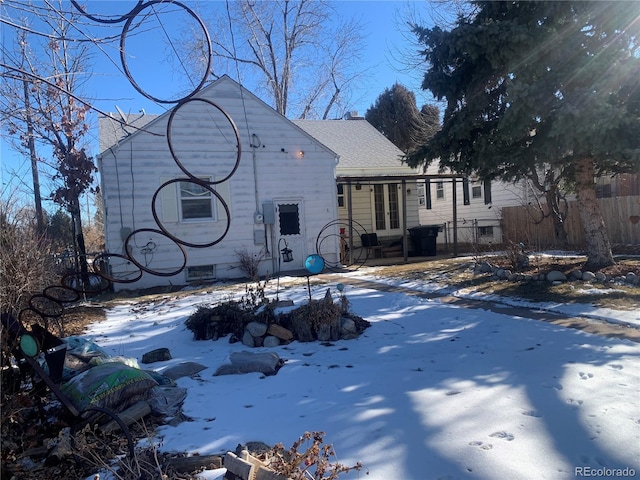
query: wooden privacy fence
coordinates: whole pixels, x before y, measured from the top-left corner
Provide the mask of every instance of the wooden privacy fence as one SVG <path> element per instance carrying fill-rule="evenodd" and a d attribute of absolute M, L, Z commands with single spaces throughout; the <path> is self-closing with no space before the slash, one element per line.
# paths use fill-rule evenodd
<path fill-rule="evenodd" d="M 547 217 L 540 224 L 535 221 L 540 218 L 540 212 L 532 206 L 502 207 L 502 229 L 504 241 L 523 242 L 531 248 L 541 249 L 559 246 L 555 244 L 552 219 Z M 640 196 L 625 196 L 627 197 L 605 198 L 598 199 L 602 211 L 602 215 L 608 232 L 610 242 L 614 245 L 640 245 Z M 579 214 L 576 201 L 571 201 L 569 207 L 565 226 L 570 246 L 584 246 L 584 238 L 582 224 Z"/>

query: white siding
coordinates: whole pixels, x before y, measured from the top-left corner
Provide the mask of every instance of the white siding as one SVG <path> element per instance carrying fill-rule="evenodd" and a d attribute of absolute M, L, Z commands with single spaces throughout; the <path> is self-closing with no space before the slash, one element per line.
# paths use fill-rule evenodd
<path fill-rule="evenodd" d="M 335 192 L 335 155 L 249 93 L 241 96 L 239 85 L 228 79 L 223 79 L 200 93 L 220 105 L 236 123 L 241 138 L 242 156 L 237 172 L 226 182 L 214 187 L 228 202 L 231 213 L 231 225 L 228 233 L 221 242 L 209 248 L 187 248 L 187 266 L 214 264 L 218 278 L 243 277 L 244 273 L 239 269 L 237 252 L 244 249 L 250 253 L 259 253 L 264 246 L 254 244 L 254 230 L 266 231 L 269 252 L 261 266 L 261 274 L 274 274 L 278 262 L 271 241 L 277 241 L 272 228 L 254 221 L 255 214 L 261 212 L 262 203 L 280 197 L 304 199 L 305 246 L 298 255 L 315 253 L 316 236 L 322 227 L 337 217 L 337 202 Z M 151 205 L 154 192 L 166 180 L 185 176 L 172 158 L 165 135 L 168 113 L 144 127 L 163 136 L 158 137 L 142 131 L 121 142 L 118 148 L 103 154 L 100 162 L 105 206 L 107 251 L 122 253 L 124 246 L 121 236 L 121 229 L 158 228 L 153 218 Z M 181 160 L 193 175 L 220 179 L 229 173 L 235 159 L 235 151 L 229 150 L 228 131 L 211 127 L 206 111 L 211 109 L 202 102 L 192 102 L 187 120 L 176 115 L 171 133 L 173 144 L 179 146 Z M 220 236 L 225 229 L 224 210 L 218 209 L 218 221 L 178 222 L 177 194 L 172 183 L 159 195 L 155 206 L 165 228 L 179 238 L 198 244 L 207 243 Z M 140 288 L 158 285 L 184 284 L 186 272 L 172 277 L 161 277 L 145 273 L 141 280 L 133 284 L 115 284 L 116 288 Z M 163 259 L 160 251 L 153 262 L 177 263 L 175 259 Z M 334 261 L 338 254 L 337 241 L 335 247 L 326 260 Z M 176 248 L 168 248 L 165 255 L 176 256 Z M 304 150 L 303 158 L 297 154 Z"/>
<path fill-rule="evenodd" d="M 382 233 L 376 231 L 374 220 L 375 216 L 372 197 L 372 191 L 374 183 L 380 184 L 385 182 L 379 181 L 373 181 L 369 184 L 363 183 L 359 184 L 360 188 L 358 191 L 356 182 L 351 184 L 352 204 L 352 217 L 354 221 L 361 225 L 369 233 L 377 233 L 380 240 L 383 244 L 387 244 L 393 241 L 399 240 L 403 235 L 402 224 L 402 216 L 400 220 L 400 228 Z M 407 191 L 406 200 L 406 211 L 407 229 L 419 225 L 418 200 L 417 189 L 415 180 L 408 180 L 405 187 Z M 349 187 L 345 183 L 344 188 L 344 206 L 339 208 L 338 211 L 340 220 L 346 223 L 348 220 L 348 205 Z M 402 202 L 401 181 L 392 181 L 398 185 L 398 194 L 400 205 Z M 358 242 L 354 239 L 357 245 Z"/>
<path fill-rule="evenodd" d="M 463 183 L 459 178 L 456 183 L 458 236 L 458 243 L 468 243 L 497 244 L 502 243 L 501 214 L 502 207 L 527 204 L 526 191 L 523 183 L 509 184 L 495 181 L 491 183 L 491 203 L 485 204 L 484 187 L 480 198 L 472 198 L 472 186 L 477 185 L 472 180 L 469 184 L 469 205 L 464 205 Z M 443 179 L 444 185 L 444 199 L 436 198 L 436 180 L 431 179 L 431 209 L 427 209 L 425 205 L 419 207 L 419 219 L 421 225 L 443 225 L 445 230 L 439 233 L 437 240 L 440 244 L 453 241 L 453 185 L 451 179 Z M 425 173 L 431 175 L 436 175 L 438 171 L 437 166 L 430 166 Z M 492 230 L 491 234 L 484 234 L 488 230 Z"/>

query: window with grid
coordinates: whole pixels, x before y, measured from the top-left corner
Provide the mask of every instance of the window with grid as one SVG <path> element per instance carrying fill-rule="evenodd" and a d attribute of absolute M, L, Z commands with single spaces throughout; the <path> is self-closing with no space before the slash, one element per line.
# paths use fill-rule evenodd
<path fill-rule="evenodd" d="M 208 189 L 194 182 L 179 182 L 180 196 L 180 200 L 182 220 L 200 220 L 205 219 L 210 220 L 214 220 L 213 195 Z"/>

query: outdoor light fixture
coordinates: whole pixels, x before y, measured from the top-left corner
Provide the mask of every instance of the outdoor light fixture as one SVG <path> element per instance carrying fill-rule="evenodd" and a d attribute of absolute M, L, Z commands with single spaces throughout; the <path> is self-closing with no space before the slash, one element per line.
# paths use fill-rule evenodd
<path fill-rule="evenodd" d="M 281 253 L 281 257 L 278 257 L 278 274 L 277 281 L 276 298 L 276 302 L 279 302 L 279 285 L 281 266 L 281 261 L 287 263 L 293 261 L 292 250 L 288 248 L 288 245 L 285 238 L 280 238 L 278 241 L 278 249 Z M 283 241 L 284 243 L 284 247 L 280 248 Z"/>
<path fill-rule="evenodd" d="M 280 252 L 282 256 L 282 261 L 286 263 L 293 261 L 292 250 L 288 248 L 288 244 L 284 238 L 279 239 L 279 243 L 278 247 L 280 248 L 280 242 L 284 242 L 284 248 L 280 249 Z"/>
<path fill-rule="evenodd" d="M 301 150 L 298 153 L 298 157 L 300 158 L 304 158 L 305 152 Z"/>

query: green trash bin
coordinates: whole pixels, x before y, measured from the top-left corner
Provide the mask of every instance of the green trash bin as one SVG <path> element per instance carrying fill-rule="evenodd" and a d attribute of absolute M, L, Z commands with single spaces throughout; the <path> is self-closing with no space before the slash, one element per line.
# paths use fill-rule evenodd
<path fill-rule="evenodd" d="M 412 242 L 415 256 L 436 256 L 437 249 L 436 244 L 438 233 L 440 229 L 440 225 L 420 225 L 409 229 L 408 228 Z"/>

